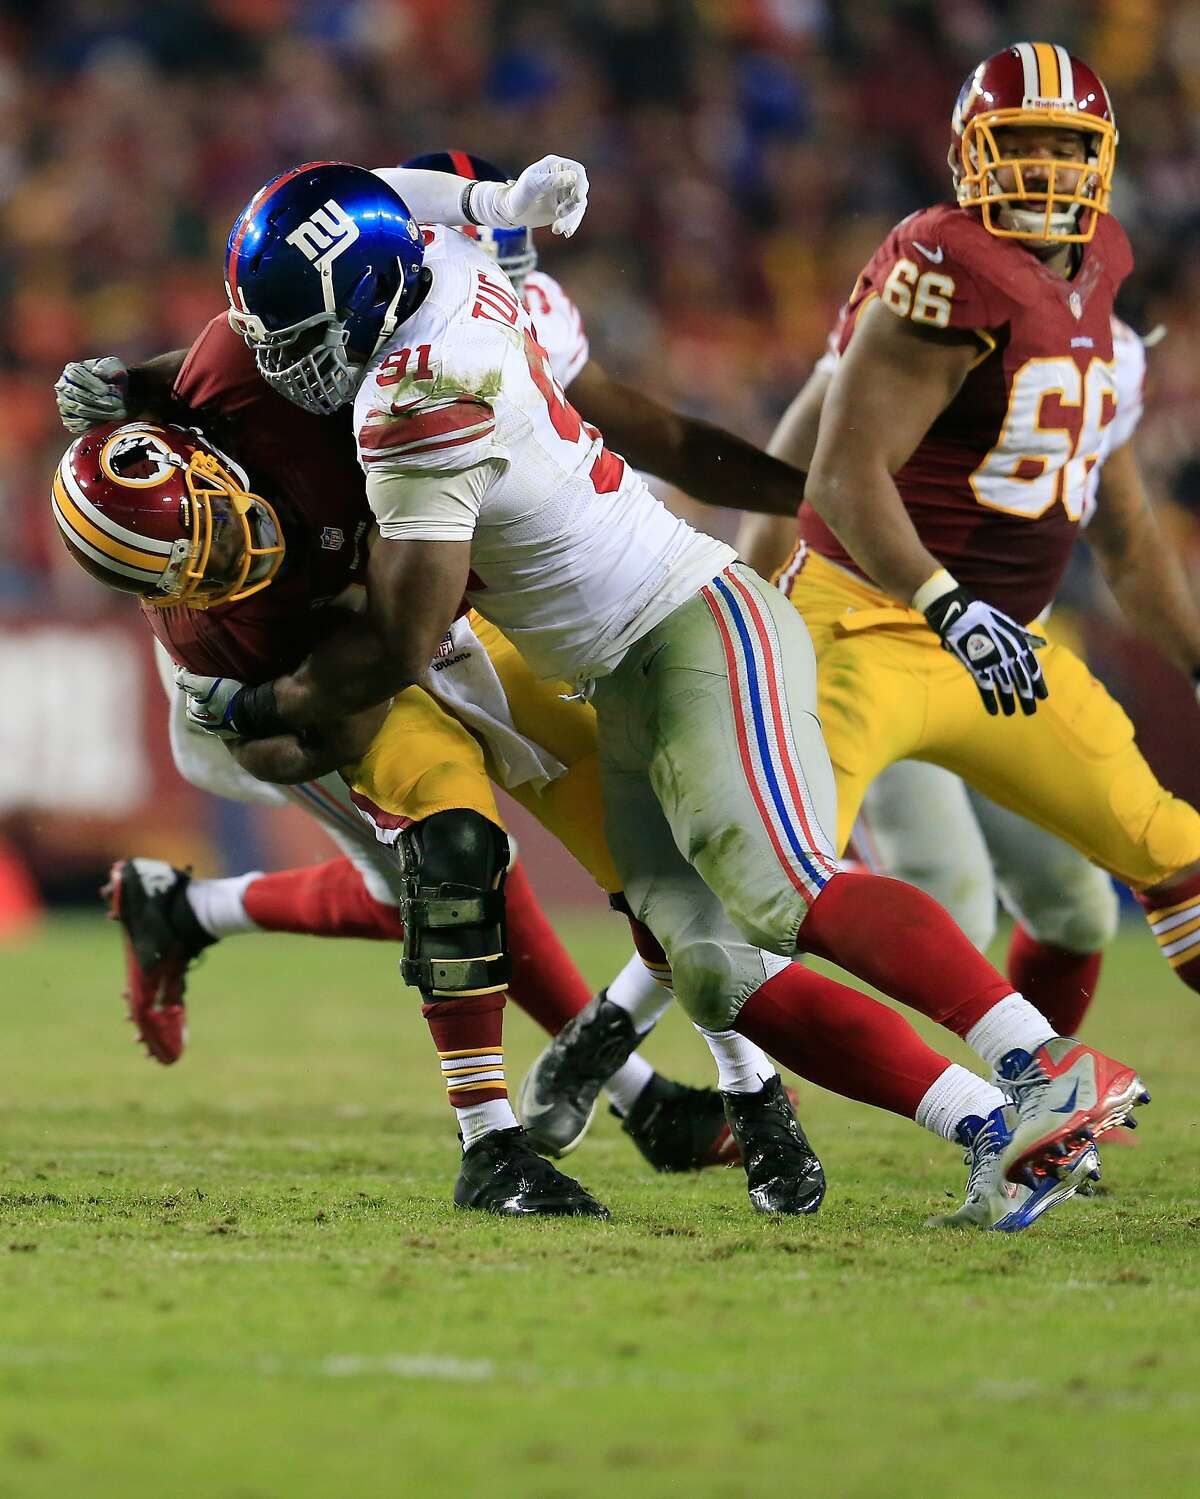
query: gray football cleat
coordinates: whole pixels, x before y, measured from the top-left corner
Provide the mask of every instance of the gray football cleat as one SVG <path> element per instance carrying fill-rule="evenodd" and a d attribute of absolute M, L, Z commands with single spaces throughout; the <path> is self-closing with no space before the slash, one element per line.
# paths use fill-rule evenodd
<path fill-rule="evenodd" d="M 958 1128 L 960 1142 L 965 1146 L 964 1162 L 970 1167 L 965 1200 L 955 1212 L 928 1218 L 927 1226 L 969 1228 L 985 1231 L 1017 1232 L 1031 1226 L 1046 1211 L 1068 1200 L 1086 1185 L 1100 1178 L 1099 1156 L 1093 1143 L 1087 1144 L 1068 1160 L 1059 1163 L 1059 1174 L 1038 1175 L 1035 1186 L 1011 1183 L 1004 1178 L 1002 1161 L 1019 1118 L 1014 1106 L 1007 1105 L 992 1112 L 986 1119 L 973 1115 L 961 1121 Z"/>
<path fill-rule="evenodd" d="M 536 1059 L 521 1085 L 515 1110 L 534 1148 L 544 1154 L 560 1158 L 576 1148 L 589 1128 L 602 1087 L 636 1049 L 639 1038 L 629 1014 L 607 999 L 603 989 L 585 1008 L 572 1018 Z"/>

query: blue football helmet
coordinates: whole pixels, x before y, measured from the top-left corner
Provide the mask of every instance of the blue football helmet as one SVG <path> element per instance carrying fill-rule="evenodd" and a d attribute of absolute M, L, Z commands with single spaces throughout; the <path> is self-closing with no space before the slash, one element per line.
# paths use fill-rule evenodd
<path fill-rule="evenodd" d="M 414 308 L 425 284 L 423 237 L 400 196 L 371 171 L 343 163 L 320 162 L 301 165 L 273 179 L 257 192 L 232 226 L 226 257 L 226 287 L 230 302 L 229 322 L 254 352 L 259 373 L 279 394 L 317 415 L 332 413 L 353 398 L 366 363 Z"/>
<path fill-rule="evenodd" d="M 509 229 L 467 225 L 459 227 L 461 232 L 475 239 L 487 253 L 493 255 L 520 295 L 525 277 L 537 266 L 537 254 L 531 229 L 525 228 Z M 419 155 L 402 163 L 404 168 L 429 170 L 452 174 L 472 180 L 506 182 L 513 180 L 507 174 L 486 159 L 461 151 L 446 151 Z"/>

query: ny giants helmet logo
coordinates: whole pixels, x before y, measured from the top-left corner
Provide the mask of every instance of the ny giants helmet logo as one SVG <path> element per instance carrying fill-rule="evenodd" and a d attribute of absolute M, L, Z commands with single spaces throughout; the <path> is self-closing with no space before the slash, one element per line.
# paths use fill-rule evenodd
<path fill-rule="evenodd" d="M 330 198 L 323 206 L 315 211 L 312 216 L 286 237 L 287 243 L 297 248 L 324 273 L 334 260 L 359 238 L 359 226 L 334 199 Z"/>

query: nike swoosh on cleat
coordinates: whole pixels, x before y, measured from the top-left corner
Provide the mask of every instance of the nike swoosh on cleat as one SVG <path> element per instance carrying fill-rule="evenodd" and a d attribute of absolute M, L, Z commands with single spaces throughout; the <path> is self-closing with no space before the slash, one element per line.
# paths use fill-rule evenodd
<path fill-rule="evenodd" d="M 929 249 L 919 242 L 913 241 L 914 248 L 924 255 L 930 261 L 936 264 L 942 262 L 944 255 L 944 251 L 943 247 L 939 246 L 934 250 Z"/>
<path fill-rule="evenodd" d="M 1066 1114 L 1073 1112 L 1075 1108 L 1078 1089 L 1078 1082 L 1076 1082 L 1072 1090 L 1070 1097 L 1064 1105 L 1049 1109 L 1048 1112 L 1056 1112 Z"/>

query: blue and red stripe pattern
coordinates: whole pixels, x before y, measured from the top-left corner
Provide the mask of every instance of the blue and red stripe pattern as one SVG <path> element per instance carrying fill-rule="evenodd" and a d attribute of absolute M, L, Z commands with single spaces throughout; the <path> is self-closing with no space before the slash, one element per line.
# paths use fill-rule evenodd
<path fill-rule="evenodd" d="M 339 800 L 335 793 L 318 781 L 290 785 L 282 788 L 290 799 L 328 824 L 332 825 L 364 845 L 373 845 L 376 841 L 373 824 L 367 822 L 352 803 L 349 788 L 345 791 L 345 801 Z"/>
<path fill-rule="evenodd" d="M 773 619 L 753 591 L 731 566 L 700 591 L 717 625 L 726 662 L 739 754 L 746 783 L 778 860 L 806 905 L 810 907 L 839 868 L 833 845 L 817 819 L 793 737 L 786 705 L 786 686 L 778 637 Z"/>

